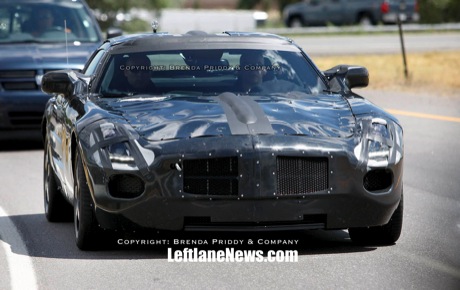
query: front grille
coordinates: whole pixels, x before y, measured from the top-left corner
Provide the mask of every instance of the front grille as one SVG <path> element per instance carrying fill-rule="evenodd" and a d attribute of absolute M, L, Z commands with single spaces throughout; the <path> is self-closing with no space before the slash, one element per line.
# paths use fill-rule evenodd
<path fill-rule="evenodd" d="M 236 157 L 227 157 L 225 158 L 202 159 L 190 160 L 184 160 L 183 165 L 184 176 L 183 187 L 185 192 L 193 194 L 208 195 L 238 195 L 238 161 Z"/>
<path fill-rule="evenodd" d="M 387 189 L 391 186 L 393 178 L 392 174 L 390 170 L 382 169 L 378 169 L 380 170 L 373 170 L 368 172 L 364 177 L 363 184 L 365 189 L 371 192 L 374 191 L 384 190 Z"/>
<path fill-rule="evenodd" d="M 2 88 L 7 91 L 30 90 L 37 90 L 38 88 L 35 78 L 36 74 L 37 74 L 35 70 L 2 70 L 0 73 L 0 83 Z"/>
<path fill-rule="evenodd" d="M 309 157 L 305 158 L 293 157 L 285 157 L 279 156 L 277 159 L 277 194 L 282 195 L 293 195 L 311 193 L 326 190 L 328 187 L 328 159 L 321 157 Z"/>
<path fill-rule="evenodd" d="M 37 90 L 38 88 L 37 84 L 35 82 L 29 81 L 31 82 L 2 82 L 2 85 L 4 89 L 8 91 L 23 90 Z"/>
<path fill-rule="evenodd" d="M 145 185 L 141 178 L 133 175 L 121 174 L 117 174 L 119 175 L 114 175 L 110 177 L 108 185 L 110 195 L 117 198 L 135 198 L 141 195 L 144 191 Z"/>
<path fill-rule="evenodd" d="M 56 69 L 52 69 L 36 70 L 0 70 L 0 86 L 6 91 L 25 91 L 38 90 L 40 89 L 36 82 L 36 76 L 43 74 L 50 71 L 57 70 Z"/>
<path fill-rule="evenodd" d="M 45 75 L 46 73 L 59 70 L 60 69 L 45 69 L 44 72 Z"/>
<path fill-rule="evenodd" d="M 19 78 L 34 78 L 36 74 L 36 71 L 32 70 L 2 70 L 4 71 L 0 71 L 0 78 L 8 79 Z"/>

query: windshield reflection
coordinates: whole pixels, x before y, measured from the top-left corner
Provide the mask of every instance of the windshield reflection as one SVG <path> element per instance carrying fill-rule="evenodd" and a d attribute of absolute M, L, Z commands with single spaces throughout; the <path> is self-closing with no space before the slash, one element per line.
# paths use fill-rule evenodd
<path fill-rule="evenodd" d="M 0 3 L 0 44 L 5 43 L 51 43 L 68 42 L 77 45 L 83 42 L 100 42 L 100 37 L 92 18 L 90 17 L 89 13 L 81 3 L 69 2 L 65 5 L 39 3 L 35 4 L 28 3 L 23 5 L 18 0 L 15 4 L 7 3 Z"/>

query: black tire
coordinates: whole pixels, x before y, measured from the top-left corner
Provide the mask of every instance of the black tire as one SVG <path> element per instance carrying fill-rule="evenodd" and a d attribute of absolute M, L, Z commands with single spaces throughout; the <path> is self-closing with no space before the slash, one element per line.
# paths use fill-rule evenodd
<path fill-rule="evenodd" d="M 66 200 L 61 192 L 58 187 L 56 180 L 56 176 L 54 171 L 51 165 L 49 141 L 45 137 L 44 152 L 44 173 L 43 177 L 44 191 L 44 207 L 46 219 L 50 222 L 68 222 L 72 221 L 72 207 L 70 203 Z"/>
<path fill-rule="evenodd" d="M 77 247 L 81 250 L 95 250 L 99 248 L 103 239 L 102 230 L 99 226 L 94 213 L 94 205 L 88 185 L 83 166 L 83 164 L 79 150 L 77 148 L 74 170 L 74 221 L 75 235 Z"/>
<path fill-rule="evenodd" d="M 290 18 L 288 22 L 288 27 L 293 28 L 304 27 L 305 25 L 305 24 L 301 17 L 297 16 L 294 16 Z"/>
<path fill-rule="evenodd" d="M 357 21 L 357 23 L 362 26 L 367 27 L 372 25 L 376 25 L 377 24 L 376 22 L 370 14 L 366 13 L 362 13 L 358 16 Z"/>
<path fill-rule="evenodd" d="M 399 238 L 401 233 L 403 221 L 403 196 L 401 196 L 400 203 L 387 224 L 380 226 L 364 228 L 350 228 L 349 233 L 351 240 L 355 243 L 363 245 L 391 245 L 395 243 Z"/>

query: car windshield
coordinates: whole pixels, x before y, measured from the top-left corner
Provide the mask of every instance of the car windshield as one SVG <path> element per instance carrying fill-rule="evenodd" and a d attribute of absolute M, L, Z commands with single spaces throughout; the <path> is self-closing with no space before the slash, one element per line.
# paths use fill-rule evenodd
<path fill-rule="evenodd" d="M 68 1 L 59 3 L 22 3 L 18 1 L 15 3 L 0 3 L 0 44 L 11 43 L 44 42 L 100 42 L 100 37 L 92 20 L 82 3 Z"/>
<path fill-rule="evenodd" d="M 149 95 L 160 94 L 170 94 L 217 95 L 227 91 L 237 94 L 285 94 L 291 92 L 297 92 L 310 94 L 321 93 L 327 88 L 316 69 L 310 64 L 300 51 L 259 50 L 247 49 L 196 49 L 192 50 L 179 50 L 157 51 L 128 54 L 113 54 L 107 63 L 97 91 L 104 97 L 112 97 L 145 94 Z"/>

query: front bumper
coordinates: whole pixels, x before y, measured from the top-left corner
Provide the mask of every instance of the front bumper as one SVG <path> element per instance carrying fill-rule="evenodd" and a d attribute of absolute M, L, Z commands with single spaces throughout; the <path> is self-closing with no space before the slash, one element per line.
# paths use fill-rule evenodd
<path fill-rule="evenodd" d="M 50 97 L 40 91 L 4 91 L 0 93 L 0 136 L 12 138 L 17 137 L 10 134 L 14 134 L 27 136 L 31 133 L 40 133 L 40 127 L 44 112 L 45 106 Z"/>
<path fill-rule="evenodd" d="M 356 194 L 326 195 L 311 195 L 304 199 L 279 199 L 237 200 L 197 200 L 170 198 L 152 198 L 131 208 L 117 212 L 109 212 L 99 208 L 95 211 L 97 218 L 102 228 L 150 228 L 166 230 L 236 230 L 240 231 L 249 230 L 288 230 L 311 229 L 343 229 L 353 227 L 361 227 L 382 225 L 387 223 L 400 201 L 400 189 L 378 196 L 360 196 Z"/>
<path fill-rule="evenodd" d="M 389 164 L 384 170 L 391 175 L 391 180 L 385 188 L 369 191 L 364 187 L 364 180 L 369 172 L 374 172 L 380 168 L 370 168 L 352 153 L 357 141 L 351 139 L 317 139 L 289 136 L 231 136 L 166 142 L 150 147 L 155 153 L 155 161 L 145 170 L 124 172 L 111 168 L 103 168 L 93 163 L 91 158 L 86 160 L 90 181 L 90 185 L 96 207 L 96 217 L 103 228 L 137 227 L 167 230 L 212 229 L 244 230 L 309 229 L 315 228 L 338 229 L 383 225 L 387 223 L 399 203 L 402 193 L 402 158 L 395 164 Z M 230 187 L 229 194 L 190 192 L 187 181 L 189 177 L 186 168 L 186 160 L 211 160 L 229 156 L 237 160 L 236 187 Z M 319 158 L 327 163 L 326 173 L 310 172 L 307 179 L 315 179 L 319 173 L 327 178 L 327 185 L 303 192 L 291 187 L 295 194 L 283 193 L 279 184 L 284 181 L 279 177 L 284 169 L 279 167 L 279 159 L 287 156 L 295 161 L 289 175 L 295 174 L 299 161 L 305 158 Z M 129 199 L 112 197 L 108 181 L 113 175 L 126 174 L 135 174 L 145 182 L 145 189 L 139 197 Z M 212 184 L 215 177 L 206 176 L 204 189 L 215 188 Z M 210 163 L 201 163 L 211 167 Z M 224 179 L 222 186 L 226 187 Z"/>
<path fill-rule="evenodd" d="M 412 23 L 417 22 L 421 19 L 418 13 L 399 13 L 399 17 L 401 22 L 408 23 Z M 391 13 L 384 14 L 382 15 L 382 19 L 383 23 L 394 24 L 392 23 L 397 23 L 398 19 L 398 14 L 395 12 L 389 12 Z"/>

